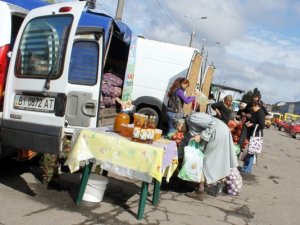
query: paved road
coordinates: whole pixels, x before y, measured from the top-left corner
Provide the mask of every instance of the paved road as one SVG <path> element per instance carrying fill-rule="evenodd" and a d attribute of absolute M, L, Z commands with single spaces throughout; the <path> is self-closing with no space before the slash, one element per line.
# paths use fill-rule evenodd
<path fill-rule="evenodd" d="M 17 162 L 8 160 L 0 161 L 0 225 L 31 225 L 35 224 L 50 225 L 82 225 L 103 224 L 107 225 L 130 224 L 151 224 L 170 225 L 195 224 L 216 225 L 220 224 L 253 225 L 300 225 L 300 198 L 299 194 L 300 182 L 299 176 L 300 162 L 300 141 L 294 139 L 283 133 L 271 128 L 265 131 L 265 136 L 263 152 L 259 157 L 255 168 L 254 175 L 243 176 L 244 180 L 243 190 L 239 196 L 222 195 L 215 198 L 210 196 L 202 202 L 188 198 L 182 193 L 177 192 L 172 189 L 162 190 L 159 205 L 155 208 L 148 202 L 145 209 L 145 218 L 140 221 L 136 220 L 140 182 L 124 179 L 120 180 L 120 177 L 109 175 L 110 182 L 102 202 L 97 204 L 84 202 L 77 207 L 74 203 L 79 181 L 79 174 L 63 173 L 60 178 L 60 187 L 48 187 L 40 183 L 41 173 L 37 162 Z"/>

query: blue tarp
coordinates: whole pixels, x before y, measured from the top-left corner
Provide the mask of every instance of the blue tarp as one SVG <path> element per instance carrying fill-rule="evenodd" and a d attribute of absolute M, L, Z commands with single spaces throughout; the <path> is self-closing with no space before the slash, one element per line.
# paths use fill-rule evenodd
<path fill-rule="evenodd" d="M 120 21 L 116 21 L 111 17 L 107 15 L 100 13 L 93 12 L 89 11 L 85 12 L 87 13 L 83 13 L 82 17 L 81 17 L 79 22 L 79 26 L 92 26 L 101 27 L 104 29 L 105 33 L 105 37 L 106 43 L 107 43 L 109 36 L 109 30 L 113 23 L 114 26 L 114 30 L 118 33 L 120 39 L 124 39 L 122 40 L 128 45 L 130 44 L 132 33 L 131 29 L 124 23 Z"/>

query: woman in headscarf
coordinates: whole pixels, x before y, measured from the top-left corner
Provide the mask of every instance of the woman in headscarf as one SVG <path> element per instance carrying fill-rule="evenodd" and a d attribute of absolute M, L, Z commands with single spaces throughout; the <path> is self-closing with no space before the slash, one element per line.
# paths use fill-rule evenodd
<path fill-rule="evenodd" d="M 197 187 L 195 191 L 187 194 L 190 197 L 197 198 L 195 199 L 203 200 L 204 190 L 204 183 L 210 184 L 214 183 L 230 174 L 230 168 L 234 168 L 238 166 L 237 158 L 235 152 L 234 144 L 232 138 L 231 133 L 228 127 L 225 123 L 218 119 L 212 116 L 205 113 L 199 112 L 194 112 L 186 121 L 187 132 L 186 133 L 182 143 L 180 146 L 179 151 L 184 149 L 183 145 L 184 146 L 188 145 L 189 141 L 193 139 L 198 142 L 204 142 L 205 145 L 204 150 L 203 173 L 204 179 L 201 180 Z M 179 153 L 179 157 L 183 155 Z"/>
<path fill-rule="evenodd" d="M 229 124 L 228 123 L 231 118 L 232 110 L 232 99 L 233 101 L 232 95 L 226 95 L 223 100 L 224 101 L 221 101 L 211 104 L 211 108 L 216 111 L 216 117 L 223 121 L 225 124 Z"/>

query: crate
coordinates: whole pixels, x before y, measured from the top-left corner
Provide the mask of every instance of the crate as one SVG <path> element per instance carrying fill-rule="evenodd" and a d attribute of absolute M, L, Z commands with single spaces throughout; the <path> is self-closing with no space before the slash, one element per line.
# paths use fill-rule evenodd
<path fill-rule="evenodd" d="M 223 190 L 225 185 L 224 186 L 224 182 L 218 182 L 215 184 L 211 184 L 206 187 L 205 188 L 205 192 L 209 195 L 216 197 L 221 193 L 222 193 Z"/>
<path fill-rule="evenodd" d="M 112 108 L 106 108 L 100 109 L 100 111 L 98 123 L 97 127 L 104 126 L 113 125 L 115 120 L 115 118 L 117 114 L 116 108 L 114 107 L 110 107 Z"/>

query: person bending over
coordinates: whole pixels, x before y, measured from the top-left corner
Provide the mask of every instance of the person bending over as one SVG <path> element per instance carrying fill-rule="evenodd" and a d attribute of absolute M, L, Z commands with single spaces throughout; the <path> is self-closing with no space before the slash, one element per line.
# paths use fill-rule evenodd
<path fill-rule="evenodd" d="M 205 146 L 204 149 L 203 176 L 195 191 L 187 194 L 190 197 L 195 198 L 199 200 L 203 200 L 204 194 L 204 187 L 205 181 L 208 185 L 214 183 L 230 174 L 230 168 L 234 168 L 238 166 L 237 158 L 235 153 L 234 144 L 232 138 L 231 133 L 228 127 L 225 123 L 218 119 L 212 116 L 202 112 L 193 112 L 186 120 L 186 131 L 185 136 L 182 142 L 179 147 L 179 158 L 183 156 L 183 152 L 184 146 L 187 146 L 190 140 L 193 139 L 198 142 L 204 142 Z"/>

